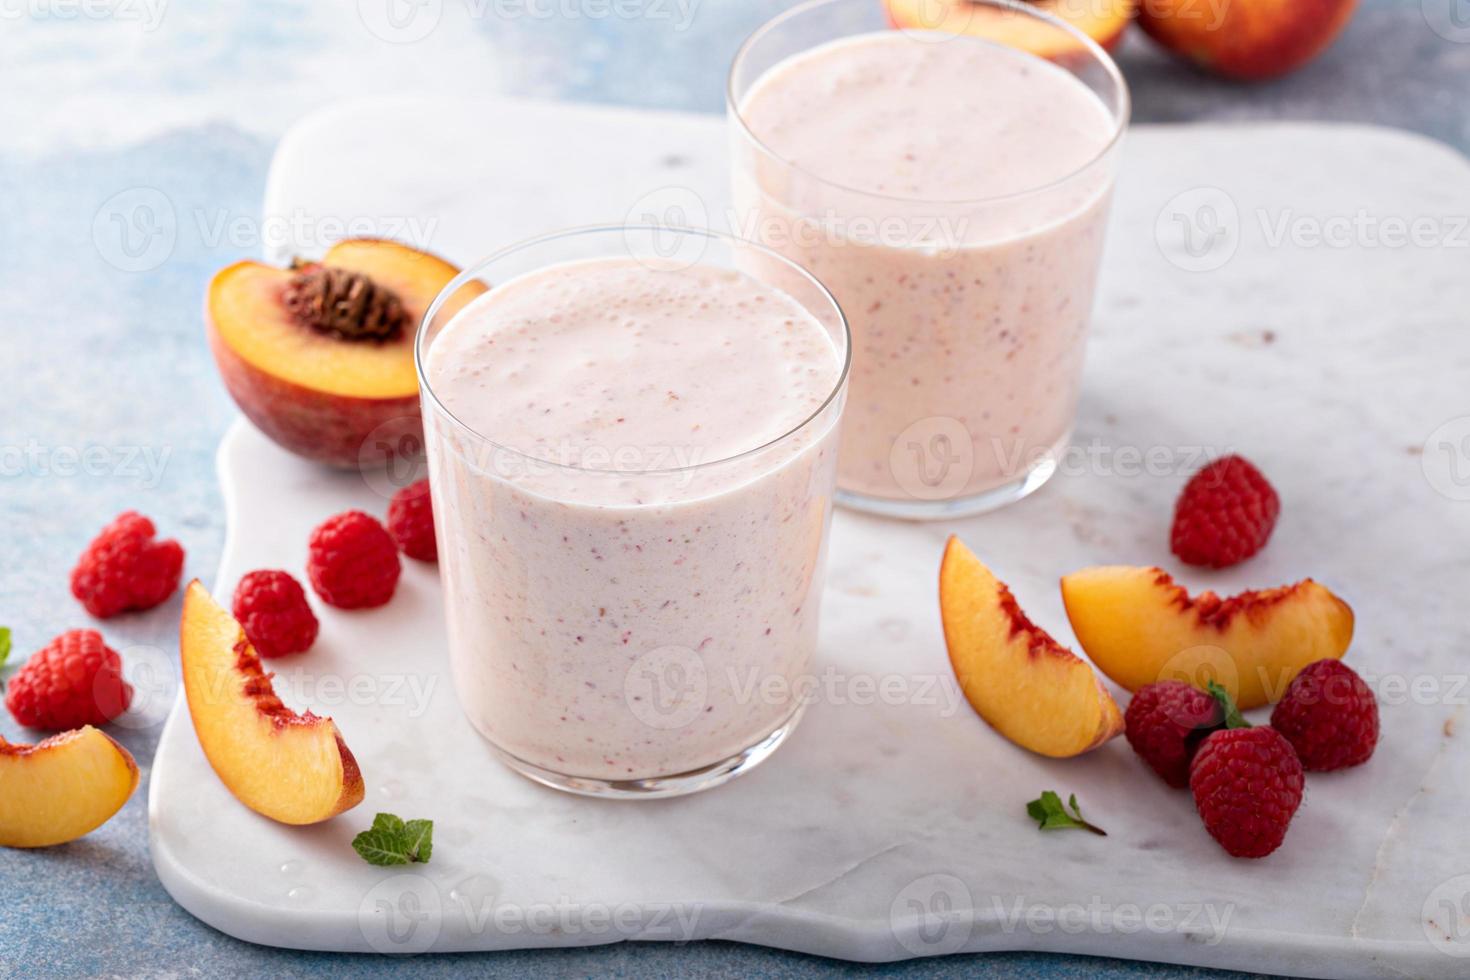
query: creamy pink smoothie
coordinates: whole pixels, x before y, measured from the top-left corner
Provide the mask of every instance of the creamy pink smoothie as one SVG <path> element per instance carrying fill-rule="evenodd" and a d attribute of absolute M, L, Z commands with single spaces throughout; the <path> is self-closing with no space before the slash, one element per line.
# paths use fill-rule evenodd
<path fill-rule="evenodd" d="M 794 298 L 739 272 L 706 265 L 658 270 L 633 259 L 607 259 L 554 264 L 496 287 L 460 312 L 434 339 L 425 359 L 426 381 L 446 411 L 492 446 L 437 413 L 425 413 L 454 680 L 469 720 L 503 753 L 552 773 L 609 782 L 678 775 L 732 758 L 786 724 L 797 706 L 791 698 L 771 695 L 767 677 L 791 685 L 808 670 L 814 647 L 836 454 L 842 361 L 827 329 Z"/>
<path fill-rule="evenodd" d="M 790 57 L 760 75 L 736 108 L 750 139 L 737 128 L 734 189 L 740 232 L 796 260 L 832 290 L 849 319 L 853 335 L 853 375 L 839 463 L 841 489 L 889 500 L 956 500 L 1021 480 L 1043 455 L 1064 445 L 1072 426 L 1112 178 L 1110 165 L 1090 167 L 1111 145 L 1118 125 L 1099 97 L 1067 71 L 1026 53 L 974 38 L 919 39 L 895 30 L 845 38 Z"/>

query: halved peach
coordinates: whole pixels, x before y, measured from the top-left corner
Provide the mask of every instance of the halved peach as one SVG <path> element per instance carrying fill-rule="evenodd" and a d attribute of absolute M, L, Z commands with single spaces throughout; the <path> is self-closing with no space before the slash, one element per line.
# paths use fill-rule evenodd
<path fill-rule="evenodd" d="M 1160 680 L 1181 679 L 1202 686 L 1207 676 L 1226 686 L 1242 710 L 1277 701 L 1300 669 L 1317 660 L 1342 658 L 1351 641 L 1355 621 L 1351 607 L 1311 578 L 1290 586 L 1247 592 L 1224 599 L 1207 590 L 1194 598 L 1161 569 L 1150 567 L 1106 566 L 1086 569 L 1063 577 L 1060 584 L 1065 607 L 1080 645 L 1101 671 L 1130 692 Z"/>
<path fill-rule="evenodd" d="M 1007 587 L 956 537 L 949 538 L 940 570 L 940 609 L 949 656 L 960 687 L 976 712 L 1002 735 L 1024 748 L 1052 758 L 1071 757 L 1098 747 L 1123 731 L 1123 718 L 1116 703 L 1091 667 L 1026 618 Z"/>
<path fill-rule="evenodd" d="M 1077 52 L 1081 47 L 1073 35 L 1036 18 L 1002 8 L 973 3 L 968 0 L 884 0 L 890 23 L 898 29 L 931 30 L 984 38 L 1052 60 Z M 1056 17 L 1074 27 L 1107 50 L 1116 46 L 1137 9 L 1139 0 L 1032 0 L 1031 6 Z"/>
<path fill-rule="evenodd" d="M 416 330 L 428 306 L 460 270 L 442 259 L 389 240 L 352 239 L 335 244 L 321 261 L 286 270 L 246 260 L 221 270 L 209 284 L 205 312 L 208 339 L 224 383 L 241 410 L 259 429 L 287 450 L 340 468 L 373 465 L 422 449 L 422 435 L 413 348 Z M 304 289 L 330 275 L 332 288 L 323 305 L 331 308 L 335 316 L 316 315 L 320 308 L 300 301 Z M 451 307 L 457 308 L 485 290 L 477 285 L 460 291 Z M 354 313 L 374 317 L 359 333 Z"/>
<path fill-rule="evenodd" d="M 105 823 L 127 802 L 139 783 L 139 769 L 132 755 L 109 736 L 90 725 L 49 737 L 36 745 L 13 744 L 0 737 L 0 845 L 23 848 L 51 846 L 77 839 Z"/>
<path fill-rule="evenodd" d="M 282 823 L 298 825 L 324 821 L 360 803 L 364 796 L 364 784 L 357 762 L 331 719 L 290 711 L 274 693 L 272 681 L 237 621 L 195 580 L 186 589 L 181 627 L 181 665 L 186 695 L 194 728 L 206 757 L 225 786 L 248 808 Z"/>

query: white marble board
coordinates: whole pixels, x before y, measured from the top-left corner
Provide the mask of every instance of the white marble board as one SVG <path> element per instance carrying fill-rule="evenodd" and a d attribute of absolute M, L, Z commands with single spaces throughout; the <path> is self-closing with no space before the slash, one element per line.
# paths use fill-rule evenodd
<path fill-rule="evenodd" d="M 1284 125 L 1137 128 L 1124 158 L 1077 437 L 1084 448 L 1040 494 L 998 514 L 951 524 L 906 525 L 839 513 L 834 524 L 818 677 L 833 677 L 788 745 L 756 773 L 704 796 L 641 804 L 572 799 L 501 769 L 459 713 L 447 677 L 437 574 L 411 562 L 395 600 L 381 611 L 348 614 L 323 609 L 317 649 L 280 670 L 287 702 L 334 715 L 363 767 L 369 794 L 360 808 L 311 830 L 280 827 L 238 806 L 206 765 L 182 705 L 176 703 L 152 769 L 150 847 L 162 882 L 184 907 L 221 930 L 254 942 L 298 948 L 357 951 L 483 950 L 643 939 L 724 938 L 864 961 L 972 950 L 1055 950 L 1314 976 L 1463 976 L 1470 967 L 1470 850 L 1462 829 L 1470 798 L 1465 588 L 1470 582 L 1470 395 L 1470 234 L 1446 216 L 1470 214 L 1470 164 L 1423 138 L 1372 128 Z M 1265 554 L 1225 574 L 1182 573 L 1189 585 L 1231 591 L 1318 576 L 1356 606 L 1358 634 L 1348 660 L 1381 685 L 1383 746 L 1366 768 L 1313 778 L 1283 850 L 1263 862 L 1232 861 L 1203 832 L 1189 798 L 1148 775 L 1121 739 L 1082 759 L 1048 762 L 1004 742 L 954 697 L 937 617 L 935 579 L 944 536 L 958 532 L 1008 581 L 1033 618 L 1071 643 L 1056 584 L 1060 573 L 1095 563 L 1166 564 L 1171 502 L 1198 451 L 1244 450 L 1275 480 L 1285 512 Z M 461 263 L 544 229 L 702 208 L 718 223 L 725 207 L 725 128 L 715 117 L 506 102 L 400 101 L 356 103 L 307 119 L 280 144 L 265 208 L 311 231 L 341 220 L 426 243 Z M 253 567 L 303 568 L 309 528 L 348 505 L 383 511 L 383 487 L 311 466 L 277 449 L 240 421 L 219 451 L 230 529 L 216 595 Z M 433 862 L 404 871 L 366 866 L 347 845 L 379 809 L 437 821 Z M 1023 804 L 1047 787 L 1073 793 L 1111 836 L 1038 833 Z M 1311 231 L 1363 213 L 1358 229 L 1430 216 L 1442 238 L 1401 247 L 1353 230 L 1345 246 L 1312 243 Z M 862 678 L 898 677 L 899 696 L 873 699 Z"/>

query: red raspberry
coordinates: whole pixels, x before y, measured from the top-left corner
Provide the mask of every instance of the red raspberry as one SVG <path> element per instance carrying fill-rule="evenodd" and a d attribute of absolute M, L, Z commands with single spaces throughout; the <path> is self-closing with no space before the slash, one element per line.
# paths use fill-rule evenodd
<path fill-rule="evenodd" d="M 391 536 L 377 520 L 360 511 L 348 511 L 328 519 L 313 531 L 309 544 L 308 575 L 314 590 L 326 603 L 345 609 L 376 607 L 387 603 L 393 595 L 401 570 L 397 549 Z"/>
<path fill-rule="evenodd" d="M 1223 725 L 1223 712 L 1212 695 L 1179 681 L 1164 681 L 1143 687 L 1134 696 L 1125 713 L 1127 740 L 1136 753 L 1171 786 L 1181 788 L 1188 786 L 1190 764 L 1200 744 L 1211 732 Z"/>
<path fill-rule="evenodd" d="M 1271 723 L 1294 747 L 1305 769 L 1315 771 L 1329 771 L 1357 765 L 1367 761 L 1375 751 L 1380 729 L 1376 698 L 1366 683 L 1350 668 L 1336 660 L 1324 659 L 1308 665 L 1294 679 L 1272 713 Z"/>
<path fill-rule="evenodd" d="M 80 629 L 63 633 L 28 660 L 8 683 L 5 703 L 17 722 L 25 727 L 61 731 L 88 725 L 103 725 L 124 712 L 131 702 L 133 689 L 122 677 L 120 656 L 105 645 L 102 636 L 94 630 Z"/>
<path fill-rule="evenodd" d="M 178 587 L 184 561 L 184 550 L 175 540 L 154 541 L 155 527 L 149 519 L 133 511 L 127 511 L 115 519 L 88 545 L 71 574 L 71 592 L 97 618 L 108 618 L 124 611 L 149 609 L 165 601 Z"/>
<path fill-rule="evenodd" d="M 1257 468 L 1241 457 L 1232 455 L 1210 463 L 1190 479 L 1177 502 L 1171 534 L 1171 549 L 1186 564 L 1221 568 L 1237 564 L 1258 552 L 1267 542 L 1279 515 L 1280 505 L 1276 492 Z"/>
<path fill-rule="evenodd" d="M 285 571 L 263 570 L 250 572 L 240 580 L 233 598 L 233 612 L 259 656 L 269 658 L 303 652 L 312 646 L 318 634 L 319 624 L 309 605 L 303 587 Z"/>
<path fill-rule="evenodd" d="M 1231 856 L 1257 858 L 1266 856 L 1278 848 L 1303 797 L 1304 773 L 1295 751 L 1285 737 L 1270 727 L 1248 727 L 1220 730 L 1207 737 L 1191 764 L 1189 784 L 1198 810 L 1209 833 Z"/>
<path fill-rule="evenodd" d="M 437 548 L 428 479 L 422 479 L 398 491 L 392 499 L 388 512 L 387 529 L 403 553 L 412 558 L 428 562 L 437 562 Z"/>

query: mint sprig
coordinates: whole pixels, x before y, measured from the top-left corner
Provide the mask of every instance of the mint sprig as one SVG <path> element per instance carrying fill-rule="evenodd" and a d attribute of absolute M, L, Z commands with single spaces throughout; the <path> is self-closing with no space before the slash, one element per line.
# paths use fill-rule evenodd
<path fill-rule="evenodd" d="M 1038 821 L 1040 830 L 1077 829 L 1085 830 L 1100 836 L 1107 836 L 1106 831 L 1084 819 L 1080 813 L 1075 794 L 1071 794 L 1068 800 L 1072 813 L 1068 813 L 1056 791 L 1043 791 L 1039 798 L 1027 803 L 1027 814 Z"/>
<path fill-rule="evenodd" d="M 428 863 L 432 852 L 432 821 L 424 819 L 406 821 L 391 813 L 377 813 L 370 829 L 360 833 L 352 840 L 352 847 L 366 862 L 378 866 L 404 865 L 413 862 Z"/>
<path fill-rule="evenodd" d="M 0 667 L 3 667 L 11 651 L 12 645 L 12 633 L 10 628 L 6 627 L 0 627 Z"/>
<path fill-rule="evenodd" d="M 1207 691 L 1217 702 L 1221 707 L 1227 729 L 1249 728 L 1253 726 L 1245 720 L 1237 706 L 1226 689 L 1216 681 L 1210 680 L 1207 684 Z"/>

